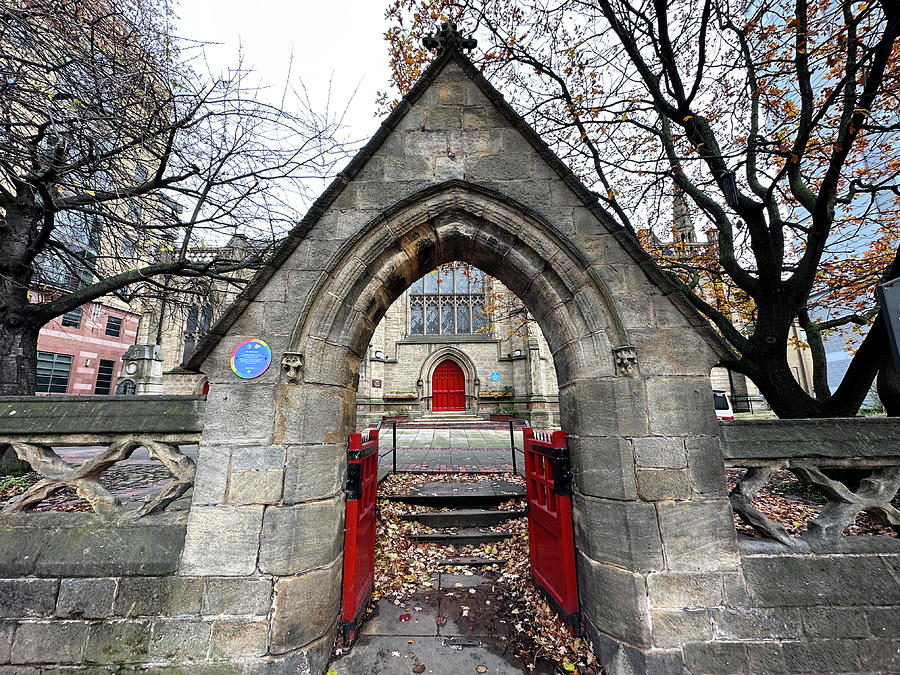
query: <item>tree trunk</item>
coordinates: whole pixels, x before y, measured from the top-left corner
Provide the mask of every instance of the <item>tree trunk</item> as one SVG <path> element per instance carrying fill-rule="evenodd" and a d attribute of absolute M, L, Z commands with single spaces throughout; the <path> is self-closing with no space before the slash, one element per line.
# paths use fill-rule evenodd
<path fill-rule="evenodd" d="M 892 352 L 889 355 L 880 369 L 877 378 L 877 393 L 888 416 L 900 416 L 900 376 Z"/>
<path fill-rule="evenodd" d="M 792 301 L 782 294 L 775 293 L 770 296 L 757 299 L 759 311 L 753 335 L 749 339 L 735 368 L 751 379 L 779 418 L 812 418 L 854 415 L 855 411 L 836 410 L 827 399 L 821 400 L 810 395 L 795 378 L 787 357 L 788 338 L 796 315 Z"/>
<path fill-rule="evenodd" d="M 37 340 L 40 327 L 25 321 L 17 321 L 6 312 L 0 312 L 0 353 L 3 357 L 0 361 L 0 396 L 34 395 L 35 391 L 37 348 Z"/>
<path fill-rule="evenodd" d="M 841 386 L 843 397 L 832 396 L 824 400 L 817 399 L 809 395 L 796 380 L 786 360 L 761 358 L 757 356 L 754 360 L 738 364 L 736 370 L 745 374 L 754 382 L 778 418 L 789 419 L 833 417 L 854 417 L 871 386 L 874 376 L 874 371 L 868 378 L 864 377 L 849 383 L 845 381 Z M 755 367 L 747 368 L 750 363 Z"/>
<path fill-rule="evenodd" d="M 36 215 L 33 207 L 24 198 L 22 203 L 7 205 L 4 218 L 0 218 L 0 395 L 33 395 L 35 391 L 37 337 L 42 324 L 36 317 L 36 306 L 30 304 L 28 295 L 31 285 L 33 271 L 27 254 L 27 249 L 34 236 Z"/>
<path fill-rule="evenodd" d="M 759 367 L 745 372 L 756 385 L 774 413 L 781 419 L 811 418 L 841 416 L 850 416 L 855 413 L 837 411 L 826 402 L 819 401 L 808 394 L 795 379 L 785 357 L 782 362 L 762 360 Z"/>

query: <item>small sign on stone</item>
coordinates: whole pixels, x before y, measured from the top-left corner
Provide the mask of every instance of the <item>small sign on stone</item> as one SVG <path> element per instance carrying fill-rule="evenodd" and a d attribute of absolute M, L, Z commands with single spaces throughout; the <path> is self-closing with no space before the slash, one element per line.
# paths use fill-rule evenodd
<path fill-rule="evenodd" d="M 242 379 L 251 379 L 261 376 L 268 368 L 272 359 L 272 353 L 270 347 L 262 340 L 252 338 L 243 341 L 234 348 L 231 357 L 231 366 L 234 373 Z"/>

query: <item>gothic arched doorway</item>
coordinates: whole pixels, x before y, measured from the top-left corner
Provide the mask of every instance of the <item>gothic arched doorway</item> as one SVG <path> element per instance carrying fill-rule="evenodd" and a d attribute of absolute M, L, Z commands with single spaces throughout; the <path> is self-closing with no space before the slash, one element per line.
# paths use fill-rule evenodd
<path fill-rule="evenodd" d="M 466 410 L 465 395 L 465 377 L 462 369 L 453 359 L 445 359 L 435 369 L 432 375 L 432 410 L 436 412 L 455 411 L 462 411 Z"/>

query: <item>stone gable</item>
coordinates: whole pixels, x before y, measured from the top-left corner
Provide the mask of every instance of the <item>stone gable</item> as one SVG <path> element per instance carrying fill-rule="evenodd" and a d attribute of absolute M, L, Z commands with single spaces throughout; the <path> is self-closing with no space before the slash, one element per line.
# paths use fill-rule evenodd
<path fill-rule="evenodd" d="M 388 209 L 421 191 L 447 181 L 463 181 L 498 192 L 545 220 L 560 234 L 571 239 L 592 258 L 628 330 L 660 332 L 678 341 L 686 358 L 693 361 L 699 348 L 713 363 L 728 354 L 728 349 L 638 245 L 636 239 L 608 216 L 590 193 L 500 96 L 465 57 L 454 51 L 439 56 L 416 86 L 385 121 L 379 131 L 338 176 L 291 233 L 273 259 L 271 267 L 261 271 L 230 310 L 223 315 L 186 365 L 190 369 L 214 372 L 227 356 L 215 353 L 218 339 L 227 332 L 230 336 L 259 335 L 261 327 L 272 341 L 273 354 L 288 350 L 287 339 L 294 327 L 291 323 L 303 309 L 322 272 L 340 248 Z M 269 300 L 284 303 L 284 311 L 265 310 Z M 699 331 L 683 330 L 691 325 Z"/>

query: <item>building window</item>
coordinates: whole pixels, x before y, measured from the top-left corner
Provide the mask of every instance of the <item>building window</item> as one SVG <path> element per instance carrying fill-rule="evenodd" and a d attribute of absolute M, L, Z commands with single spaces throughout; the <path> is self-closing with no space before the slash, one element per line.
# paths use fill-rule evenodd
<path fill-rule="evenodd" d="M 68 327 L 77 329 L 80 328 L 80 324 L 82 319 L 82 311 L 81 308 L 67 312 L 62 316 L 61 323 L 63 327 Z"/>
<path fill-rule="evenodd" d="M 120 337 L 122 328 L 123 321 L 122 318 L 109 316 L 106 323 L 105 334 L 114 337 Z"/>
<path fill-rule="evenodd" d="M 73 355 L 51 353 L 37 351 L 36 393 L 66 394 L 73 360 Z"/>
<path fill-rule="evenodd" d="M 127 214 L 127 218 L 132 222 L 140 222 L 142 215 L 142 205 L 136 202 L 133 202 L 128 205 Z"/>
<path fill-rule="evenodd" d="M 413 283 L 409 290 L 410 306 L 410 317 L 409 334 L 429 335 L 444 334 L 467 334 L 484 332 L 487 322 L 484 312 L 485 292 L 485 276 L 483 272 L 465 263 L 453 262 L 442 266 Z"/>
<path fill-rule="evenodd" d="M 193 306 L 188 309 L 184 338 L 184 344 L 183 361 L 187 360 L 193 352 L 199 339 L 208 331 L 211 325 L 213 316 L 212 307 L 207 305 L 202 307 Z"/>
<path fill-rule="evenodd" d="M 99 364 L 97 378 L 94 393 L 98 395 L 109 395 L 111 390 L 112 379 L 115 365 L 113 360 L 100 359 Z"/>
<path fill-rule="evenodd" d="M 127 236 L 123 236 L 120 243 L 120 253 L 123 258 L 134 258 L 135 256 L 137 246 L 135 239 Z"/>

